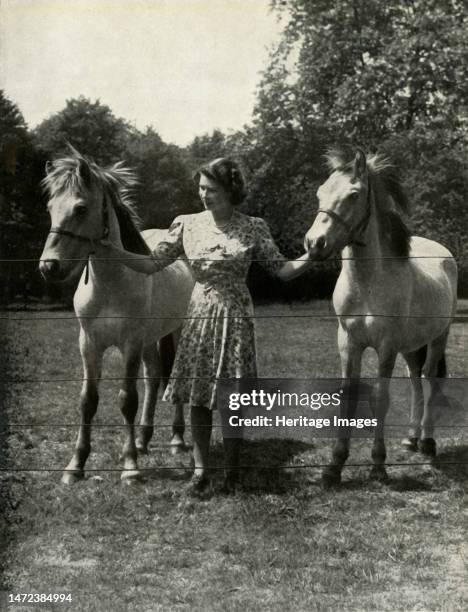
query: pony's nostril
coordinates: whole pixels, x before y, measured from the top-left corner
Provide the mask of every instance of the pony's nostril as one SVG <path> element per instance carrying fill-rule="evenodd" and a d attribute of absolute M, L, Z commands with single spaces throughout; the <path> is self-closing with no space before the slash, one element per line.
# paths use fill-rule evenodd
<path fill-rule="evenodd" d="M 44 277 L 55 278 L 59 275 L 60 270 L 60 266 L 58 260 L 44 260 L 40 262 L 39 268 Z"/>
<path fill-rule="evenodd" d="M 326 241 L 324 236 L 320 236 L 316 241 L 316 245 L 315 245 L 318 250 L 324 250 L 324 249 L 326 245 Z"/>

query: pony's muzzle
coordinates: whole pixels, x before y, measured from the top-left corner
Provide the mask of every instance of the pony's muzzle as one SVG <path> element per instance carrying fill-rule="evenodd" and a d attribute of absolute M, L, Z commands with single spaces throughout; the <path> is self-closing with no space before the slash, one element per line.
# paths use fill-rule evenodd
<path fill-rule="evenodd" d="M 316 238 L 313 238 L 306 236 L 304 243 L 305 248 L 309 251 L 310 257 L 313 259 L 323 259 L 328 256 L 329 252 L 327 241 L 325 236 L 321 235 Z"/>
<path fill-rule="evenodd" d="M 57 281 L 61 280 L 61 271 L 59 261 L 56 259 L 50 259 L 48 260 L 41 260 L 39 264 L 39 270 L 41 274 L 46 281 Z"/>

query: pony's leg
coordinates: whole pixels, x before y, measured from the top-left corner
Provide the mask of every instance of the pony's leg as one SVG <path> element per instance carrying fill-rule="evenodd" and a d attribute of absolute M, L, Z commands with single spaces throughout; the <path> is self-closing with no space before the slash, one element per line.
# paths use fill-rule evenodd
<path fill-rule="evenodd" d="M 184 408 L 183 404 L 174 404 L 174 414 L 172 428 L 172 436 L 170 444 L 170 449 L 172 454 L 175 455 L 180 453 L 186 449 L 184 439 L 185 427 L 184 412 Z"/>
<path fill-rule="evenodd" d="M 346 332 L 339 326 L 338 335 L 338 343 L 341 360 L 342 372 L 342 378 L 347 380 L 343 388 L 343 398 L 340 407 L 340 417 L 351 419 L 355 414 L 358 400 L 359 382 L 363 349 L 362 345 L 354 343 Z M 351 428 L 343 428 L 339 433 L 332 450 L 332 458 L 330 464 L 322 471 L 322 483 L 325 488 L 339 485 L 341 481 L 341 472 L 349 454 L 351 432 Z"/>
<path fill-rule="evenodd" d="M 421 435 L 421 423 L 424 407 L 424 397 L 421 377 L 423 368 L 427 354 L 427 347 L 425 346 L 420 349 L 403 355 L 406 361 L 408 366 L 411 384 L 411 400 L 410 425 L 408 437 L 403 440 L 402 444 L 406 449 L 415 452 L 418 448 L 418 441 Z"/>
<path fill-rule="evenodd" d="M 134 424 L 138 408 L 138 402 L 137 379 L 141 357 L 140 347 L 128 347 L 123 351 L 124 363 L 124 378 L 119 394 L 119 406 L 124 419 L 125 429 L 125 439 L 122 452 L 123 466 L 123 470 L 121 476 L 122 482 L 130 482 L 138 478 L 140 475 L 137 464 L 137 451 L 135 441 L 135 437 Z"/>
<path fill-rule="evenodd" d="M 168 335 L 162 338 L 159 342 L 159 346 L 161 358 L 161 369 L 164 380 L 164 385 L 166 386 L 171 373 L 175 357 L 177 347 L 180 337 L 181 328 L 178 328 Z M 178 403 L 174 405 L 174 413 L 172 427 L 172 436 L 170 444 L 171 453 L 175 455 L 186 449 L 184 440 L 185 426 L 184 413 L 183 404 Z"/>
<path fill-rule="evenodd" d="M 223 491 L 228 494 L 235 493 L 240 480 L 239 463 L 240 454 L 242 447 L 243 440 L 242 439 L 242 432 L 240 432 L 240 438 L 223 438 L 224 453 L 225 469 L 225 473 L 223 487 Z"/>
<path fill-rule="evenodd" d="M 91 423 L 97 409 L 99 397 L 98 394 L 98 383 L 101 376 L 101 371 L 103 350 L 97 348 L 88 335 L 81 331 L 80 336 L 80 350 L 83 363 L 83 383 L 80 398 L 81 421 L 74 453 L 62 476 L 62 482 L 66 484 L 71 484 L 84 477 L 84 467 L 91 449 Z"/>
<path fill-rule="evenodd" d="M 148 445 L 153 435 L 154 429 L 154 416 L 161 373 L 160 357 L 156 343 L 144 348 L 142 357 L 143 359 L 143 367 L 145 391 L 139 432 L 136 441 L 136 446 L 139 454 L 148 454 Z"/>
<path fill-rule="evenodd" d="M 434 409 L 438 404 L 443 396 L 440 380 L 438 379 L 446 377 L 446 370 L 445 349 L 448 335 L 448 331 L 428 345 L 428 355 L 425 367 L 425 374 L 429 381 L 430 389 L 429 396 L 424 408 L 423 418 L 421 423 L 422 427 L 422 433 L 419 448 L 422 453 L 431 458 L 436 457 L 436 443 L 434 437 Z"/>
<path fill-rule="evenodd" d="M 385 418 L 389 407 L 389 389 L 390 381 L 393 371 L 397 353 L 393 351 L 378 351 L 379 358 L 378 379 L 373 392 L 373 411 L 377 420 L 372 451 L 373 466 L 370 473 L 370 478 L 381 481 L 387 480 L 388 476 L 385 468 L 386 452 L 384 437 Z"/>

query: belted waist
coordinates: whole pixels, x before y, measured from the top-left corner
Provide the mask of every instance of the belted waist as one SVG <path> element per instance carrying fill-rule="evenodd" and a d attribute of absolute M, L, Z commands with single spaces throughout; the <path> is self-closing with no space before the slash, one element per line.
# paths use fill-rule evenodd
<path fill-rule="evenodd" d="M 246 283 L 243 279 L 236 279 L 231 278 L 227 279 L 217 279 L 197 280 L 196 283 L 205 292 L 213 290 L 222 292 L 224 291 L 233 289 L 237 291 L 248 291 Z"/>

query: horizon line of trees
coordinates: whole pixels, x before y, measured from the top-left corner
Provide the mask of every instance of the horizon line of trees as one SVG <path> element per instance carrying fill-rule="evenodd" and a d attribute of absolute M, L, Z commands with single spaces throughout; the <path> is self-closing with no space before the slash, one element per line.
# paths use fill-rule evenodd
<path fill-rule="evenodd" d="M 30 131 L 17 105 L 0 90 L 0 225 L 3 259 L 38 259 L 50 224 L 40 186 L 46 159 L 67 155 L 67 142 L 103 166 L 122 160 L 136 171 L 139 180 L 134 199 L 144 227 L 168 227 L 175 215 L 200 210 L 191 174 L 201 163 L 226 154 L 240 161 L 249 183 L 249 195 L 242 210 L 265 218 L 285 256 L 296 257 L 302 250 L 303 235 L 312 222 L 317 205 L 315 191 L 327 174 L 322 155 L 332 146 L 357 146 L 389 156 L 400 170 L 412 207 L 410 225 L 415 232 L 445 244 L 457 259 L 460 271 L 459 294 L 468 296 L 468 46 L 465 41 L 468 12 L 467 0 L 390 0 L 382 4 L 369 0 L 343 0 L 333 4 L 325 0 L 271 0 L 271 9 L 283 19 L 284 33 L 260 80 L 251 124 L 230 135 L 217 130 L 197 137 L 185 148 L 165 143 L 152 126 L 141 132 L 104 104 L 81 97 L 68 100 L 64 108 Z M 251 285 L 258 297 L 329 297 L 339 270 L 338 264 L 325 263 L 281 289 L 254 266 Z M 0 274 L 0 288 L 4 303 L 20 294 L 41 296 L 44 290 L 34 263 L 2 262 Z"/>

